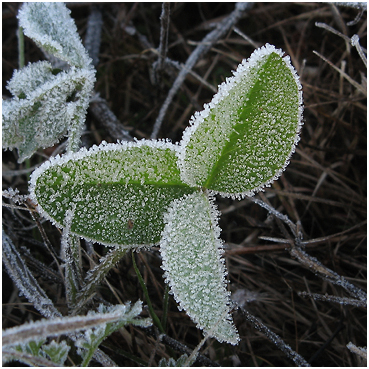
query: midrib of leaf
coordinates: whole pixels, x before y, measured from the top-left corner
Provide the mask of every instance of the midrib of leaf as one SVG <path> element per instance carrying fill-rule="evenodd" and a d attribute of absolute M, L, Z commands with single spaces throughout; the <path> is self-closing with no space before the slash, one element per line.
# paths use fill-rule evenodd
<path fill-rule="evenodd" d="M 225 141 L 225 144 L 222 149 L 218 155 L 218 160 L 214 164 L 206 182 L 204 186 L 205 188 L 209 188 L 209 186 L 213 181 L 217 173 L 219 168 L 222 163 L 222 159 L 228 154 L 238 149 L 235 147 L 234 142 L 236 141 L 237 137 L 241 137 L 241 128 L 244 124 L 245 120 L 254 113 L 258 114 L 257 113 L 255 107 L 250 105 L 246 105 L 242 112 L 240 109 L 237 113 L 239 123 L 235 124 L 229 132 L 230 133 L 228 141 Z M 253 86 L 247 92 L 244 97 L 245 100 L 253 95 L 259 88 L 260 83 L 257 79 Z M 261 72 L 265 67 L 267 63 L 266 61 L 260 69 Z M 213 121 L 215 119 L 214 115 L 211 115 Z M 272 54 L 268 56 L 268 61 L 272 55 Z M 249 127 L 247 125 L 245 131 L 247 131 Z M 234 95 L 235 93 L 233 90 L 232 92 Z M 231 97 L 228 95 L 227 99 Z M 262 74 L 262 72 L 259 73 Z"/>

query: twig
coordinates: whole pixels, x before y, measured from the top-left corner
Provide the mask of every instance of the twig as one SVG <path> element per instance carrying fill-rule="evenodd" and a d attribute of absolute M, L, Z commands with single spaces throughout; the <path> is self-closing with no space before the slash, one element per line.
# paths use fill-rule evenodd
<path fill-rule="evenodd" d="M 363 49 L 360 44 L 359 41 L 359 36 L 355 34 L 351 38 L 351 45 L 355 47 L 365 66 L 367 69 L 367 59 L 364 53 Z"/>
<path fill-rule="evenodd" d="M 302 356 L 297 353 L 288 345 L 276 334 L 273 332 L 259 320 L 245 309 L 241 308 L 238 304 L 234 302 L 235 304 L 245 317 L 255 328 L 261 332 L 273 343 L 283 352 L 299 366 L 309 367 L 310 365 Z"/>
<path fill-rule="evenodd" d="M 366 303 L 362 301 L 355 299 L 348 298 L 329 295 L 325 294 L 325 295 L 313 293 L 305 292 L 307 291 L 301 291 L 303 292 L 298 292 L 298 295 L 302 297 L 309 297 L 315 299 L 313 300 L 326 301 L 336 303 L 338 303 L 342 305 L 351 305 L 357 307 L 365 307 Z"/>
<path fill-rule="evenodd" d="M 362 358 L 362 359 L 367 360 L 367 350 L 366 348 L 358 347 L 351 342 L 349 342 L 346 346 L 350 351 L 356 354 Z"/>
<path fill-rule="evenodd" d="M 309 255 L 301 249 L 298 245 L 294 245 L 289 251 L 292 257 L 296 258 L 299 262 L 308 268 L 312 270 L 315 274 L 319 274 L 322 278 L 332 283 L 340 286 L 344 288 L 350 295 L 366 304 L 367 297 L 365 292 L 350 283 L 343 277 L 321 264 L 317 259 Z"/>
<path fill-rule="evenodd" d="M 154 63 L 153 68 L 155 72 L 156 80 L 158 82 L 160 82 L 161 76 L 165 65 L 165 61 L 167 53 L 168 47 L 168 38 L 170 19 L 170 3 L 166 2 L 162 2 L 162 12 L 160 18 L 160 42 L 158 50 L 159 54 L 159 57 L 156 63 Z"/>
<path fill-rule="evenodd" d="M 367 94 L 366 88 L 354 80 L 348 75 L 338 68 L 331 62 L 323 56 L 316 51 L 314 49 L 313 53 L 320 57 L 322 59 L 334 69 L 341 75 L 358 90 L 364 94 L 365 97 Z"/>
<path fill-rule="evenodd" d="M 100 97 L 95 97 L 91 101 L 89 109 L 96 119 L 106 128 L 110 136 L 112 136 L 114 139 L 128 141 L 134 141 L 129 132 L 123 128 L 122 124 L 108 106 L 106 100 Z"/>
<path fill-rule="evenodd" d="M 286 215 L 282 214 L 275 209 L 271 206 L 263 201 L 262 200 L 251 197 L 250 196 L 249 200 L 257 204 L 265 209 L 270 213 L 274 215 L 277 218 L 283 221 L 284 223 L 288 225 L 294 237 L 298 237 L 302 236 L 299 233 L 297 225 L 292 222 Z"/>
<path fill-rule="evenodd" d="M 315 258 L 309 255 L 302 250 L 301 246 L 307 243 L 302 241 L 302 236 L 297 225 L 292 222 L 287 216 L 280 213 L 272 207 L 259 199 L 250 198 L 250 200 L 256 203 L 266 209 L 278 219 L 276 220 L 282 221 L 288 225 L 296 240 L 288 239 L 278 239 L 268 238 L 269 241 L 284 242 L 292 246 L 288 250 L 291 256 L 297 259 L 302 264 L 317 274 L 318 274 L 324 279 L 342 287 L 352 296 L 366 305 L 367 296 L 365 292 L 350 283 L 343 277 L 323 265 Z"/>
<path fill-rule="evenodd" d="M 101 31 L 103 23 L 101 10 L 95 5 L 91 5 L 91 12 L 88 18 L 87 28 L 84 45 L 87 51 L 92 60 L 92 64 L 96 67 L 99 61 L 99 57 L 98 57 L 100 49 L 101 37 Z"/>
<path fill-rule="evenodd" d="M 235 23 L 240 19 L 246 10 L 254 5 L 251 3 L 236 3 L 235 10 L 221 22 L 217 26 L 214 30 L 207 34 L 200 44 L 195 49 L 186 61 L 185 66 L 179 73 L 170 90 L 167 97 L 162 106 L 153 128 L 151 136 L 152 139 L 156 139 L 166 113 L 175 95 L 182 84 L 189 70 L 191 70 L 202 55 L 209 51 L 214 44 L 222 37 L 223 37 L 228 30 L 232 28 Z"/>

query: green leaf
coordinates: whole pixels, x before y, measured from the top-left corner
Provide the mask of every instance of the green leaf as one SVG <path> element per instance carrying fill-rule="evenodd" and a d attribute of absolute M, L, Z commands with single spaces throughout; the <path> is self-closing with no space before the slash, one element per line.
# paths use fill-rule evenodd
<path fill-rule="evenodd" d="M 299 139 L 302 115 L 302 97 L 301 86 L 295 71 L 291 65 L 289 57 L 283 57 L 283 52 L 268 44 L 255 51 L 249 59 L 240 64 L 234 75 L 221 85 L 218 92 L 201 113 L 196 113 L 192 119 L 191 124 L 184 133 L 181 145 L 182 149 L 180 164 L 183 180 L 193 186 L 198 185 L 218 192 L 225 196 L 238 197 L 252 195 L 278 178 L 287 165 Z"/>
<path fill-rule="evenodd" d="M 60 227 L 65 227 L 70 224 L 71 232 L 87 239 L 110 245 L 136 246 L 143 245 L 152 245 L 158 243 L 164 226 L 163 216 L 170 203 L 175 199 L 195 190 L 181 181 L 177 161 L 178 146 L 163 142 L 141 140 L 135 143 L 107 144 L 95 146 L 88 151 L 84 149 L 76 153 L 56 158 L 44 164 L 32 174 L 30 184 L 31 197 L 38 206 L 40 213 Z"/>
<path fill-rule="evenodd" d="M 213 199 L 209 199 L 207 195 L 201 192 L 194 192 L 178 200 L 174 200 L 165 217 L 165 226 L 160 245 L 166 279 L 176 300 L 180 304 L 180 309 L 184 309 L 198 327 L 221 342 L 225 341 L 232 344 L 237 344 L 239 340 L 237 331 L 233 324 L 229 304 L 229 294 L 226 289 L 224 261 L 221 257 L 222 251 L 222 243 L 219 237 L 220 229 L 217 224 L 218 214 L 213 204 Z"/>
<path fill-rule="evenodd" d="M 190 367 L 194 363 L 195 359 L 194 359 L 187 364 L 189 365 L 185 365 L 187 360 L 188 360 L 188 356 L 187 354 L 183 354 L 176 360 L 172 358 L 171 357 L 167 359 L 165 358 L 160 359 L 159 363 L 158 364 L 159 367 L 181 367 L 186 366 Z"/>
<path fill-rule="evenodd" d="M 28 158 L 38 149 L 52 146 L 68 133 L 70 136 L 81 129 L 84 122 L 90 96 L 95 79 L 93 71 L 85 69 L 80 70 L 73 67 L 67 72 L 63 71 L 55 75 L 50 62 L 38 62 L 29 65 L 14 73 L 7 87 L 14 97 L 9 100 L 4 100 L 2 114 L 3 122 L 2 139 L 3 147 L 9 149 L 18 148 L 19 163 Z M 74 100 L 69 98 L 74 95 Z"/>
<path fill-rule="evenodd" d="M 62 366 L 63 366 L 67 358 L 70 347 L 64 340 L 60 342 L 56 342 L 53 340 L 48 344 L 43 345 L 42 348 L 43 352 L 49 357 L 51 361 Z"/>
<path fill-rule="evenodd" d="M 57 2 L 34 2 L 32 3 L 24 3 L 20 9 L 18 15 L 20 25 L 24 30 L 24 34 L 31 38 L 42 49 L 49 54 L 53 55 L 73 66 L 84 68 L 90 66 L 91 61 L 81 41 L 74 21 L 70 16 L 70 11 L 63 3 Z"/>

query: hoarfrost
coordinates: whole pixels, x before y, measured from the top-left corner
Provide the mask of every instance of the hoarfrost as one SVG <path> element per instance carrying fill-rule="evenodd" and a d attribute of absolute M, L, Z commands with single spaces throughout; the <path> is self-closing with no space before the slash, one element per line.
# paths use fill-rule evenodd
<path fill-rule="evenodd" d="M 35 322 L 28 323 L 5 330 L 2 336 L 2 343 L 4 346 L 27 342 L 31 340 L 46 338 L 49 336 L 58 336 L 62 334 L 75 332 L 110 323 L 121 321 L 130 322 L 127 324 L 134 322 L 134 318 L 142 311 L 142 302 L 138 301 L 131 308 L 130 303 L 123 305 L 116 305 L 105 311 L 94 312 L 90 311 L 87 316 L 61 317 L 47 320 L 45 319 Z M 151 323 L 147 319 L 139 320 L 136 323 L 143 326 L 147 326 Z"/>
<path fill-rule="evenodd" d="M 79 37 L 75 23 L 70 16 L 70 11 L 63 3 L 55 2 L 35 2 L 33 3 L 24 3 L 20 9 L 18 15 L 20 26 L 23 27 L 25 35 L 33 39 L 38 46 L 43 49 L 46 53 L 51 54 L 65 61 L 74 66 L 82 68 L 90 65 L 91 61 Z"/>
<path fill-rule="evenodd" d="M 67 358 L 70 347 L 64 340 L 60 342 L 57 342 L 53 340 L 49 344 L 45 345 L 42 346 L 42 350 L 48 355 L 53 362 L 63 365 Z"/>
<path fill-rule="evenodd" d="M 39 148 L 44 148 L 52 146 L 68 133 L 69 137 L 68 150 L 77 150 L 78 144 L 95 78 L 95 73 L 90 60 L 79 38 L 75 24 L 70 16 L 70 12 L 63 3 L 24 3 L 19 11 L 18 17 L 25 34 L 34 40 L 46 53 L 59 58 L 69 63 L 72 67 L 66 71 L 53 69 L 51 63 L 44 61 L 30 64 L 15 72 L 7 87 L 14 97 L 12 99 L 3 101 L 3 147 L 9 149 L 18 148 L 20 163 L 30 156 Z"/>
<path fill-rule="evenodd" d="M 171 286 L 171 291 L 179 305 L 179 310 L 184 309 L 198 327 L 221 342 L 225 341 L 236 345 L 239 339 L 237 331 L 233 324 L 229 304 L 229 294 L 226 289 L 224 259 L 221 258 L 222 250 L 222 243 L 219 238 L 220 230 L 217 224 L 218 212 L 213 205 L 213 199 L 202 193 L 195 192 L 173 202 L 165 216 L 165 225 L 160 244 L 160 250 L 162 255 L 166 281 Z"/>
<path fill-rule="evenodd" d="M 19 153 L 19 163 L 31 156 L 39 147 L 44 148 L 52 146 L 62 137 L 72 130 L 79 129 L 83 124 L 95 78 L 93 70 L 71 68 L 67 73 L 63 71 L 54 76 L 52 66 L 47 62 L 38 62 L 27 66 L 15 72 L 7 87 L 13 95 L 12 99 L 3 101 L 3 147 L 10 149 L 17 148 Z M 72 96 L 71 102 L 67 99 Z"/>

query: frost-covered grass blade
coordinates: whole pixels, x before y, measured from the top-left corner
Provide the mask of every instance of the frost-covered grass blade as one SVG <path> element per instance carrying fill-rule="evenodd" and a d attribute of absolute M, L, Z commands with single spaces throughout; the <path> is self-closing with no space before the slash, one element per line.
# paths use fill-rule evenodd
<path fill-rule="evenodd" d="M 41 214 L 59 226 L 64 228 L 69 221 L 71 232 L 82 237 L 109 245 L 123 245 L 127 246 L 150 245 L 158 243 L 164 226 L 163 219 L 164 213 L 173 199 L 178 198 L 195 190 L 181 181 L 177 162 L 177 146 L 168 143 L 153 141 L 141 141 L 136 143 L 108 144 L 53 159 L 40 167 L 32 174 L 30 190 L 32 199 L 37 203 Z"/>
<path fill-rule="evenodd" d="M 196 192 L 174 201 L 165 217 L 165 226 L 160 245 L 166 279 L 176 300 L 198 326 L 207 333 L 221 342 L 225 341 L 232 344 L 238 343 L 239 337 L 236 329 L 233 324 L 229 304 L 229 295 L 226 289 L 225 277 L 226 273 L 223 260 L 221 259 L 222 243 L 219 238 L 220 230 L 217 224 L 218 213 L 215 209 L 213 204 L 206 194 L 200 192 Z"/>
<path fill-rule="evenodd" d="M 191 124 L 184 133 L 182 141 L 182 151 L 180 163 L 183 178 L 188 184 L 202 186 L 228 196 L 252 195 L 256 191 L 269 184 L 279 176 L 287 164 L 297 142 L 301 124 L 302 110 L 302 100 L 301 85 L 288 57 L 283 57 L 283 52 L 268 44 L 255 51 L 249 59 L 240 64 L 234 75 L 221 85 L 218 92 L 201 113 L 196 113 L 192 119 Z"/>
<path fill-rule="evenodd" d="M 138 301 L 133 305 L 127 303 L 123 305 L 117 305 L 106 308 L 100 305 L 98 312 L 91 311 L 85 316 L 61 317 L 46 320 L 45 319 L 35 322 L 28 323 L 5 330 L 2 335 L 2 346 L 12 346 L 19 343 L 23 344 L 35 340 L 40 340 L 45 339 L 49 336 L 60 336 L 60 335 L 104 326 L 111 323 L 122 322 L 125 324 L 134 324 L 145 327 L 151 325 L 150 319 L 143 319 L 136 317 L 142 312 L 142 302 Z"/>

